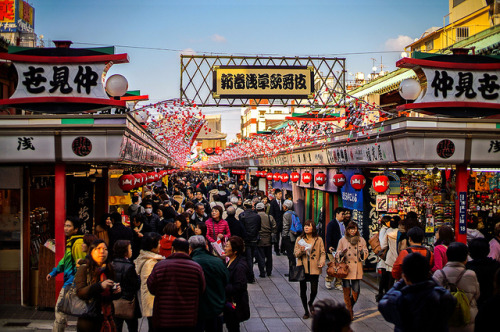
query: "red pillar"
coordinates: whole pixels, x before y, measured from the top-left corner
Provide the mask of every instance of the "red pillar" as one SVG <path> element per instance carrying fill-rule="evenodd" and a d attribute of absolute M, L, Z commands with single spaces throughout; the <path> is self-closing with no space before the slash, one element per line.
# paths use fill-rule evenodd
<path fill-rule="evenodd" d="M 466 165 L 459 165 L 456 169 L 456 188 L 457 198 L 455 204 L 455 238 L 457 242 L 467 243 L 467 237 L 466 233 L 467 229 L 466 223 L 467 199 L 468 189 L 469 173 Z"/>
<path fill-rule="evenodd" d="M 55 168 L 55 193 L 54 197 L 55 203 L 54 215 L 55 223 L 54 227 L 55 233 L 55 244 L 56 248 L 55 255 L 55 260 L 56 264 L 64 257 L 65 249 L 65 242 L 64 225 L 66 217 L 66 165 L 63 163 L 56 163 Z M 56 292 L 55 296 L 57 297 L 64 282 L 63 274 L 59 274 L 56 278 Z"/>

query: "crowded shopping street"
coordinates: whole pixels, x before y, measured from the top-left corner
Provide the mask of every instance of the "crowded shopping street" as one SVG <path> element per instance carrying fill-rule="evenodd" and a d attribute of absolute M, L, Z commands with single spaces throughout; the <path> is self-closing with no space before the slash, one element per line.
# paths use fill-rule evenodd
<path fill-rule="evenodd" d="M 169 332 L 309 331 L 314 332 L 468 332 L 497 331 L 500 308 L 500 0 L 420 0 L 352 1 L 296 0 L 212 1 L 198 0 L 133 2 L 129 0 L 0 0 L 0 285 L 0 331 Z"/>

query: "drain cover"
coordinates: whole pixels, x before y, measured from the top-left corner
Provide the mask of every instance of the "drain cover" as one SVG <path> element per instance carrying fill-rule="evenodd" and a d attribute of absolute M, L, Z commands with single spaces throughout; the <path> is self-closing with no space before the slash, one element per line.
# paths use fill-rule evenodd
<path fill-rule="evenodd" d="M 26 327 L 31 323 L 29 322 L 8 322 L 3 325 L 5 327 Z"/>

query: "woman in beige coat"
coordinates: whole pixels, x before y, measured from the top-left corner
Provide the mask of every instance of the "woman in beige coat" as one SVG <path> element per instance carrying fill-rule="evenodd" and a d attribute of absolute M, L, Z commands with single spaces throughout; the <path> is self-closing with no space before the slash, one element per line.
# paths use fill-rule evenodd
<path fill-rule="evenodd" d="M 136 271 L 140 278 L 141 284 L 140 290 L 141 308 L 142 315 L 148 319 L 149 331 L 153 331 L 153 325 L 152 320 L 153 312 L 154 296 L 149 291 L 147 285 L 147 280 L 155 265 L 166 257 L 159 255 L 161 235 L 153 232 L 143 234 L 145 235 L 142 237 L 140 254 L 135 260 Z"/>
<path fill-rule="evenodd" d="M 304 229 L 302 234 L 297 239 L 295 243 L 294 254 L 297 259 L 297 266 L 304 265 L 305 275 L 305 280 L 300 281 L 300 295 L 305 312 L 303 318 L 308 319 L 313 312 L 313 303 L 318 291 L 319 276 L 322 272 L 322 268 L 324 267 L 326 258 L 326 253 L 323 240 L 318 235 L 315 223 L 311 220 L 307 220 L 304 224 Z M 307 302 L 307 282 L 310 282 L 311 286 L 310 300 Z"/>
<path fill-rule="evenodd" d="M 368 251 L 366 241 L 360 235 L 357 224 L 351 221 L 346 228 L 344 237 L 342 237 L 338 244 L 336 256 L 344 259 L 349 268 L 349 273 L 342 281 L 344 296 L 344 301 L 353 318 L 353 308 L 359 296 L 360 288 L 360 281 L 363 276 L 363 267 L 362 263 L 368 256 Z"/>

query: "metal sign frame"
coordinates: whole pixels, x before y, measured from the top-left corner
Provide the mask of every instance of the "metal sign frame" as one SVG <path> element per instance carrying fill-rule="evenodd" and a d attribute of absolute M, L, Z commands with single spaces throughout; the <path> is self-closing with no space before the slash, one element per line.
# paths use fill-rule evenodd
<path fill-rule="evenodd" d="M 220 56 L 198 55 L 181 55 L 181 65 L 180 98 L 183 102 L 201 107 L 242 107 L 252 105 L 257 105 L 266 100 L 266 104 L 270 106 L 301 106 L 315 108 L 321 108 L 332 107 L 336 104 L 345 104 L 346 88 L 346 76 L 345 58 L 305 57 L 275 57 L 253 56 Z M 213 69 L 218 66 L 279 66 L 288 67 L 292 66 L 303 67 L 312 67 L 314 74 L 314 87 L 315 93 L 312 98 L 279 98 L 271 99 L 262 97 L 259 99 L 247 97 L 225 98 L 215 99 L 212 94 L 213 82 Z"/>

